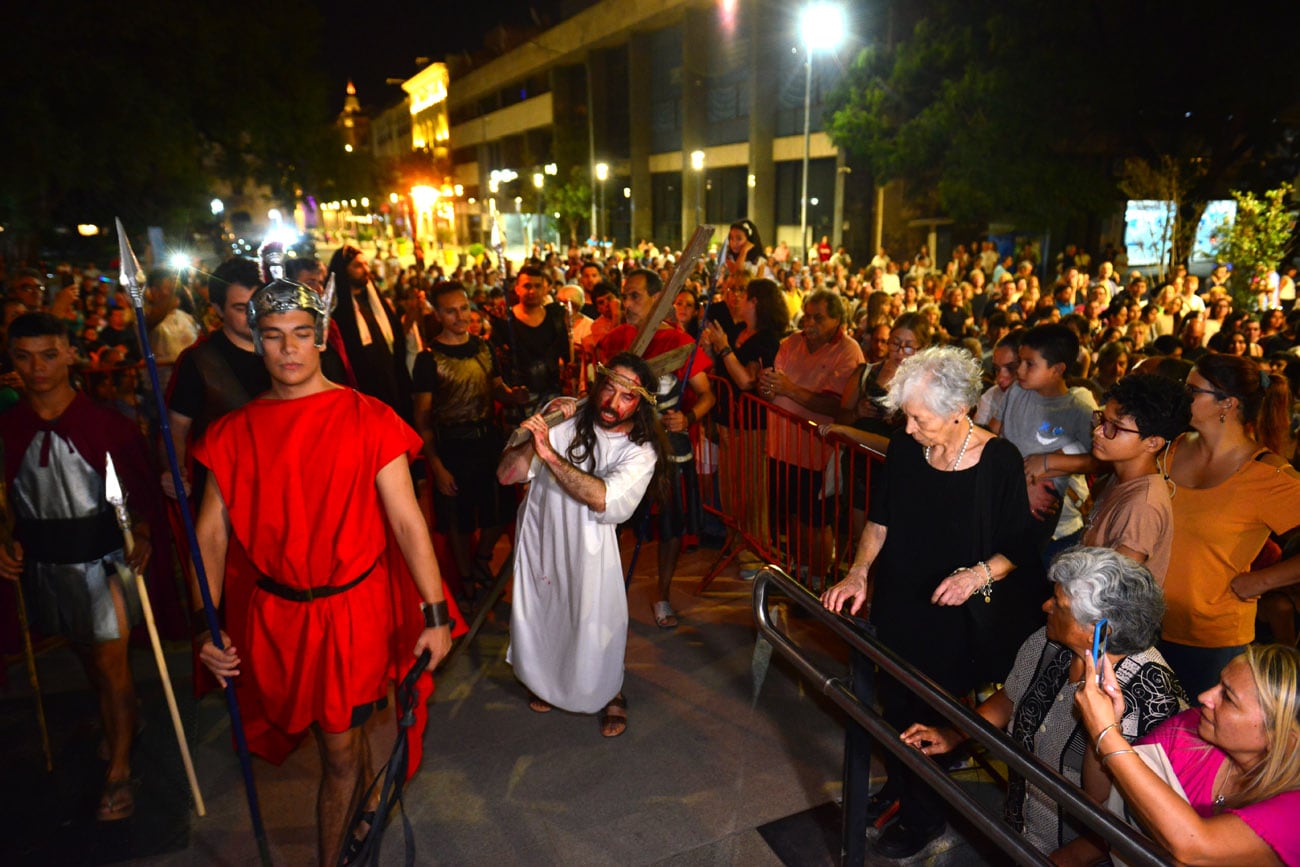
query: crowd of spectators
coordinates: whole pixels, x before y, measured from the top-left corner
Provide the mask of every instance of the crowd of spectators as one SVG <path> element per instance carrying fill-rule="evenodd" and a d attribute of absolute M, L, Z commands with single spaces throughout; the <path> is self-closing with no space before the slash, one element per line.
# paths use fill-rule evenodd
<path fill-rule="evenodd" d="M 1109 676 L 1128 703 L 1119 734 L 1138 738 L 1215 686 L 1260 636 L 1294 647 L 1300 599 L 1300 563 L 1291 533 L 1300 522 L 1296 394 L 1300 392 L 1300 325 L 1291 266 L 1246 304 L 1232 294 L 1222 265 L 1202 281 L 1181 267 L 1159 280 L 1068 245 L 1045 270 L 1034 249 L 1004 256 L 990 240 L 956 247 L 947 263 L 932 263 L 925 249 L 898 261 L 883 248 L 862 264 L 824 240 L 804 263 L 786 245 L 764 246 L 750 220 L 730 226 L 720 281 L 713 261 L 696 262 L 660 328 L 699 343 L 725 387 L 713 396 L 699 366 L 678 372 L 688 382 L 670 413 L 674 432 L 715 443 L 720 473 L 743 479 L 744 501 L 721 486 L 724 513 L 750 512 L 761 534 L 797 523 L 810 543 L 798 556 L 805 575 L 831 607 L 889 611 L 881 637 L 957 695 L 988 681 L 1005 684 L 979 711 L 1042 757 L 1068 756 L 1068 776 L 1101 800 L 1104 771 L 1079 744 L 1078 716 L 1026 706 L 1077 686 L 1092 626 L 1080 611 L 1115 622 Z M 328 265 L 304 258 L 289 275 L 321 291 L 332 276 L 337 295 L 326 374 L 389 403 L 424 436 L 438 520 L 447 524 L 465 599 L 492 577 L 492 546 L 469 535 L 486 529 L 494 543 L 511 516 L 486 462 L 470 460 L 484 442 L 496 451 L 503 429 L 561 394 L 582 395 L 612 336 L 626 340 L 624 292 L 639 322 L 676 265 L 677 252 L 645 241 L 623 251 L 540 250 L 516 268 L 485 255 L 450 268 L 403 264 L 392 252 L 343 247 Z M 90 265 L 4 272 L 3 326 L 25 311 L 44 310 L 66 323 L 87 392 L 152 430 L 134 308 L 114 279 Z M 249 260 L 234 260 L 207 274 L 150 269 L 144 311 L 151 347 L 166 372 L 179 360 L 172 424 L 201 418 L 212 384 L 187 348 L 225 339 L 231 368 L 252 367 L 239 300 L 260 278 Z M 836 441 L 859 441 L 887 455 L 885 474 L 849 479 L 850 545 L 859 553 L 847 575 L 835 571 L 822 477 Z M 880 854 L 903 858 L 934 838 L 942 810 L 901 766 L 891 766 L 891 795 L 903 803 L 903 822 Z M 1077 835 L 1038 794 L 1020 787 L 1007 813 L 1045 853 L 1070 845 Z M 926 753 L 946 753 L 957 739 L 915 701 L 885 687 L 886 716 Z M 658 624 L 676 624 L 667 597 L 673 566 L 662 566 Z M 797 444 L 792 418 L 814 422 L 827 443 Z M 982 596 L 1000 639 L 961 612 Z M 744 418 L 733 406 L 746 393 L 778 411 Z M 8 366 L 0 402 L 12 404 L 18 384 Z M 1155 671 L 1165 691 L 1133 693 Z M 1050 737 L 1037 742 L 1028 725 L 1053 721 Z M 935 580 L 915 584 L 918 560 L 924 560 Z M 1035 631 L 1037 606 L 1046 605 L 1048 627 Z M 473 494 L 472 518 L 456 504 Z"/>

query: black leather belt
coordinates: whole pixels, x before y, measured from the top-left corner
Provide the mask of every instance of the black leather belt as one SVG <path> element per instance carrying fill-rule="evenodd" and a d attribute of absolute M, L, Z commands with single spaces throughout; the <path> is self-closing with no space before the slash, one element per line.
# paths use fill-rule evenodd
<path fill-rule="evenodd" d="M 439 440 L 446 441 L 476 440 L 490 436 L 496 429 L 492 424 L 485 422 L 481 423 L 467 423 L 436 427 L 436 435 Z"/>
<path fill-rule="evenodd" d="M 377 561 L 355 579 L 343 585 L 318 587 L 314 588 L 296 588 L 281 584 L 268 577 L 264 576 L 257 579 L 256 584 L 259 588 L 271 594 L 290 601 L 301 602 L 308 602 L 337 595 L 351 589 L 361 583 L 373 570 Z"/>

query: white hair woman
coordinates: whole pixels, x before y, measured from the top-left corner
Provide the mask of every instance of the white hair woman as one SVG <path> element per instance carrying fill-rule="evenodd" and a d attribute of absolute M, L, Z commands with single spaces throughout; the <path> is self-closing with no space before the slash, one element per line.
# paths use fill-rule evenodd
<path fill-rule="evenodd" d="M 1104 802 L 1111 787 L 1075 714 L 1072 699 L 1084 676 L 1085 658 L 1091 653 L 1095 628 L 1104 619 L 1110 628 L 1107 654 L 1127 703 L 1121 726 L 1128 737 L 1140 737 L 1188 706 L 1185 694 L 1155 645 L 1165 609 L 1162 591 L 1147 568 L 1109 548 L 1079 547 L 1064 551 L 1051 565 L 1047 576 L 1055 584 L 1053 597 L 1043 605 L 1047 623 L 1023 643 L 1004 686 L 978 707 L 977 712 L 995 726 L 1008 730 L 1013 740 L 1088 793 L 1095 801 Z M 1070 856 L 1056 863 L 1092 863 L 1103 855 L 1088 837 L 1076 840 L 1079 832 L 1048 795 L 1012 774 L 1005 804 L 1006 821 L 1021 831 L 1045 856 L 1070 843 Z M 956 748 L 965 737 L 951 728 L 914 724 L 901 737 L 927 755 L 945 754 Z"/>
<path fill-rule="evenodd" d="M 1250 645 L 1222 669 L 1218 683 L 1198 697 L 1201 707 L 1176 715 L 1139 743 L 1158 746 L 1166 756 L 1182 790 L 1181 796 L 1138 755 L 1115 723 L 1126 714 L 1126 702 L 1109 661 L 1104 659 L 1100 687 L 1090 660 L 1085 663 L 1085 683 L 1075 698 L 1096 754 L 1140 824 L 1180 863 L 1191 865 L 1249 864 L 1253 865 L 1300 864 L 1300 700 L 1300 650 L 1282 645 Z"/>
<path fill-rule="evenodd" d="M 822 594 L 822 603 L 831 611 L 868 612 L 882 641 L 950 692 L 962 696 L 981 682 L 1000 680 L 1009 669 L 1019 646 L 1038 623 L 1037 609 L 1048 595 L 1033 540 L 1021 457 L 1015 447 L 974 424 L 969 415 L 981 392 L 980 364 L 961 348 L 930 347 L 901 363 L 884 401 L 905 415 L 906 426 L 891 437 L 884 469 L 885 481 L 878 495 L 873 495 L 856 557 L 845 579 Z M 871 806 L 872 813 L 896 799 L 900 802 L 899 818 L 874 845 L 877 855 L 899 859 L 917 853 L 943 831 L 944 802 L 897 760 L 889 758 L 889 783 Z M 910 723 L 942 724 L 941 716 L 888 679 L 879 685 L 885 718 L 900 730 Z"/>

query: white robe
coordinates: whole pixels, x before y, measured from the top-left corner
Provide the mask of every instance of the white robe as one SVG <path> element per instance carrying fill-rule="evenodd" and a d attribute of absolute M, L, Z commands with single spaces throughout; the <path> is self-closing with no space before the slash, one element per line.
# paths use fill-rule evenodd
<path fill-rule="evenodd" d="M 594 471 L 606 483 L 606 510 L 599 514 L 568 494 L 541 460 L 534 458 L 529 474 L 532 484 L 519 514 L 516 541 L 510 647 L 506 657 L 520 681 L 545 702 L 572 712 L 594 713 L 605 707 L 621 690 L 628 622 L 627 601 L 616 534 L 618 525 L 631 517 L 652 479 L 656 458 L 651 444 L 635 445 L 625 435 L 610 433 L 597 426 Z M 564 455 L 574 434 L 575 422 L 571 419 L 551 429 L 550 441 L 558 454 Z"/>

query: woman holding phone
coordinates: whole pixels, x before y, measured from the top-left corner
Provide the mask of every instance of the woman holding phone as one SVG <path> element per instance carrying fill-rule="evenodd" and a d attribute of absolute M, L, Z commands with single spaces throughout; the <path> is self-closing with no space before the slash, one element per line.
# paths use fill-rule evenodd
<path fill-rule="evenodd" d="M 1139 737 L 1187 707 L 1187 700 L 1173 673 L 1154 646 L 1165 610 L 1161 590 L 1145 567 L 1111 549 L 1079 547 L 1064 551 L 1051 565 L 1047 576 L 1055 584 L 1053 597 L 1043 606 L 1047 624 L 1024 641 L 1004 686 L 979 706 L 977 712 L 995 726 L 1008 730 L 1013 740 L 1088 793 L 1097 803 L 1104 803 L 1111 787 L 1092 750 L 1088 734 L 1073 710 L 1073 697 L 1085 675 L 1086 659 L 1096 649 L 1110 663 L 1127 704 L 1121 722 L 1127 737 Z M 1069 845 L 1053 859 L 1058 863 L 1089 863 L 1102 849 L 1089 838 L 1078 839 L 1080 831 L 1049 796 L 1012 774 L 1005 807 L 1005 818 L 1047 856 Z M 930 756 L 952 752 L 965 738 L 956 730 L 914 724 L 901 734 L 903 740 Z"/>
<path fill-rule="evenodd" d="M 1105 659 L 1099 673 L 1103 685 L 1095 686 L 1096 677 L 1078 691 L 1076 701 L 1088 733 L 1089 750 L 1104 765 L 1130 810 L 1153 839 L 1184 865 L 1300 865 L 1300 661 L 1300 650 L 1275 644 L 1249 646 L 1223 668 L 1218 683 L 1199 696 L 1200 708 L 1177 715 L 1139 742 L 1143 750 L 1159 747 L 1183 792 L 1178 792 L 1130 746 L 1133 737 L 1114 723 L 1127 715 L 1128 692 L 1118 687 L 1115 668 Z"/>

